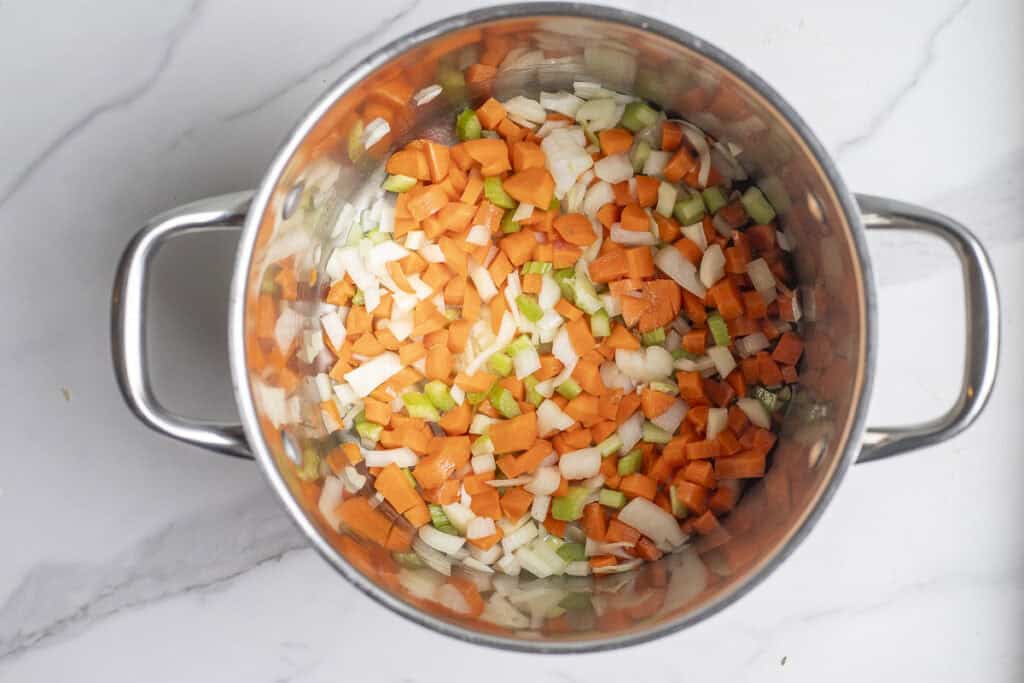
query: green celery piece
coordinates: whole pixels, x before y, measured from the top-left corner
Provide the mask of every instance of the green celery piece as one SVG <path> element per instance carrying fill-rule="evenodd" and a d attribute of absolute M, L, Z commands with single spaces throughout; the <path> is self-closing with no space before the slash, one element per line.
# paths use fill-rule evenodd
<path fill-rule="evenodd" d="M 561 558 L 567 562 L 582 561 L 586 559 L 585 548 L 582 543 L 563 543 L 556 551 Z"/>
<path fill-rule="evenodd" d="M 611 435 L 597 445 L 602 457 L 606 457 L 615 453 L 621 449 L 623 445 L 621 438 L 615 431 Z"/>
<path fill-rule="evenodd" d="M 731 343 L 731 338 L 729 334 L 727 324 L 719 313 L 715 312 L 708 315 L 706 323 L 717 346 L 727 346 Z"/>
<path fill-rule="evenodd" d="M 563 297 L 567 299 L 570 303 L 575 303 L 575 288 L 574 286 L 575 272 L 573 268 L 558 269 L 553 272 L 553 276 L 560 288 Z"/>
<path fill-rule="evenodd" d="M 500 223 L 500 228 L 503 234 L 510 234 L 518 232 L 521 230 L 521 225 L 516 221 L 512 220 L 514 213 L 510 210 L 505 212 Z"/>
<path fill-rule="evenodd" d="M 461 141 L 465 141 L 479 139 L 482 134 L 482 127 L 474 111 L 470 109 L 465 109 L 456 117 L 456 134 Z"/>
<path fill-rule="evenodd" d="M 456 403 L 451 395 L 449 388 L 445 383 L 439 380 L 432 380 L 425 385 L 424 392 L 430 402 L 440 411 L 448 411 L 455 407 Z"/>
<path fill-rule="evenodd" d="M 413 488 L 417 488 L 418 483 L 411 471 L 407 468 L 401 468 L 401 470 L 406 479 Z"/>
<path fill-rule="evenodd" d="M 657 112 L 646 103 L 637 101 L 627 104 L 620 122 L 623 126 L 635 133 L 653 124 L 657 119 Z"/>
<path fill-rule="evenodd" d="M 774 209 L 762 192 L 757 186 L 750 186 L 741 196 L 741 202 L 753 221 L 759 224 L 766 224 L 771 222 L 776 218 L 776 213 Z"/>
<path fill-rule="evenodd" d="M 686 506 L 678 498 L 675 486 L 669 487 L 670 501 L 672 512 L 673 515 L 678 518 L 685 518 L 688 513 Z"/>
<path fill-rule="evenodd" d="M 684 196 L 676 202 L 673 211 L 674 216 L 683 225 L 690 225 L 700 221 L 703 217 L 705 212 L 705 208 L 703 200 L 699 194 L 692 194 L 694 195 Z"/>
<path fill-rule="evenodd" d="M 640 173 L 649 157 L 651 152 L 651 147 L 646 141 L 640 140 L 633 148 L 630 153 L 630 157 L 632 164 L 635 173 Z"/>
<path fill-rule="evenodd" d="M 410 417 L 436 422 L 441 418 L 437 409 L 425 394 L 414 392 L 408 392 L 402 395 L 402 400 Z"/>
<path fill-rule="evenodd" d="M 537 407 L 543 402 L 544 398 L 535 388 L 539 382 L 534 376 L 530 375 L 523 380 L 525 389 L 525 393 L 526 401 Z"/>
<path fill-rule="evenodd" d="M 486 363 L 490 370 L 502 377 L 506 377 L 512 372 L 513 366 L 511 358 L 503 353 L 499 352 L 492 354 Z"/>
<path fill-rule="evenodd" d="M 362 423 L 368 422 L 365 416 L 365 411 L 361 411 L 354 417 L 354 423 L 358 425 Z"/>
<path fill-rule="evenodd" d="M 458 535 L 457 531 L 451 523 L 443 510 L 442 506 L 434 504 L 428 504 L 428 509 L 430 513 L 432 526 L 441 531 L 453 535 Z"/>
<path fill-rule="evenodd" d="M 761 402 L 769 413 L 774 412 L 778 409 L 780 402 L 777 395 L 773 392 L 762 386 L 756 386 L 751 389 L 751 396 Z"/>
<path fill-rule="evenodd" d="M 508 389 L 499 385 L 490 392 L 489 399 L 493 407 L 505 418 L 511 418 L 519 416 L 521 413 L 519 406 L 512 394 Z"/>
<path fill-rule="evenodd" d="M 482 435 L 474 441 L 471 446 L 471 453 L 473 456 L 493 454 L 494 450 L 490 437 L 486 435 Z"/>
<path fill-rule="evenodd" d="M 553 197 L 548 207 L 547 211 L 553 211 L 558 212 L 560 209 L 560 201 L 557 197 Z"/>
<path fill-rule="evenodd" d="M 532 296 L 528 294 L 519 294 L 516 298 L 516 303 L 519 310 L 530 322 L 537 322 L 543 317 L 544 313 L 536 299 Z"/>
<path fill-rule="evenodd" d="M 487 398 L 487 392 L 466 392 L 466 400 L 469 402 L 471 406 L 475 406 L 483 401 Z"/>
<path fill-rule="evenodd" d="M 356 306 L 360 306 L 364 305 L 365 301 L 365 296 L 362 290 L 357 289 L 356 293 L 352 296 L 352 304 Z"/>
<path fill-rule="evenodd" d="M 642 429 L 642 440 L 649 443 L 667 444 L 671 441 L 672 437 L 670 433 L 650 422 L 644 422 Z"/>
<path fill-rule="evenodd" d="M 655 380 L 648 385 L 650 389 L 675 396 L 680 392 L 677 384 L 670 382 Z"/>
<path fill-rule="evenodd" d="M 574 521 L 580 519 L 583 513 L 584 502 L 589 495 L 590 490 L 584 487 L 578 486 L 570 486 L 566 495 L 557 497 L 552 500 L 551 507 L 551 514 L 554 519 L 562 521 Z"/>
<path fill-rule="evenodd" d="M 601 505 L 615 509 L 620 509 L 626 504 L 626 497 L 622 492 L 605 488 L 602 488 L 599 493 L 598 501 Z"/>
<path fill-rule="evenodd" d="M 364 439 L 371 442 L 375 442 L 379 440 L 383 427 L 382 425 L 365 421 L 356 424 L 357 433 Z"/>
<path fill-rule="evenodd" d="M 606 337 L 610 335 L 610 323 L 608 315 L 603 308 L 590 316 L 590 324 L 591 334 L 595 337 Z"/>
<path fill-rule="evenodd" d="M 596 293 L 594 286 L 586 276 L 582 274 L 574 278 L 573 282 L 574 292 L 574 304 L 588 314 L 592 315 L 602 308 L 602 304 Z"/>
<path fill-rule="evenodd" d="M 535 274 L 543 274 L 552 271 L 552 263 L 541 261 L 529 261 L 523 265 L 522 272 L 524 275 Z"/>
<path fill-rule="evenodd" d="M 516 209 L 517 203 L 504 189 L 500 178 L 496 177 L 489 177 L 484 179 L 484 193 L 487 200 L 500 208 L 507 209 Z"/>
<path fill-rule="evenodd" d="M 718 186 L 711 186 L 704 189 L 701 194 L 704 202 L 707 208 L 708 213 L 714 214 L 720 209 L 724 207 L 727 203 L 727 199 L 722 189 Z"/>
<path fill-rule="evenodd" d="M 585 125 L 581 124 L 586 140 L 591 144 L 596 145 L 600 150 L 600 141 L 597 135 L 592 131 Z"/>
<path fill-rule="evenodd" d="M 620 476 L 627 476 L 636 472 L 640 467 L 643 461 L 643 452 L 639 449 L 634 449 L 619 459 L 617 466 L 617 471 Z"/>
<path fill-rule="evenodd" d="M 570 377 L 556 387 L 555 391 L 562 396 L 570 400 L 574 399 L 581 393 L 582 389 L 576 381 Z"/>
<path fill-rule="evenodd" d="M 664 343 L 666 336 L 665 331 L 663 327 L 660 327 L 648 332 L 642 333 L 641 338 L 642 344 L 645 346 L 649 346 L 658 345 Z"/>
<path fill-rule="evenodd" d="M 320 456 L 317 450 L 311 447 L 307 447 L 302 450 L 302 463 L 297 473 L 300 479 L 304 481 L 314 481 L 320 478 Z"/>
<path fill-rule="evenodd" d="M 525 335 L 520 335 L 504 349 L 504 353 L 510 357 L 513 358 L 520 353 L 533 347 L 532 343 L 529 337 Z"/>
<path fill-rule="evenodd" d="M 414 187 L 417 181 L 415 178 L 399 174 L 394 174 L 388 176 L 382 184 L 382 190 L 398 193 L 403 193 Z"/>
<path fill-rule="evenodd" d="M 670 352 L 674 360 L 685 359 L 693 361 L 697 359 L 696 355 L 684 349 L 680 348 Z"/>

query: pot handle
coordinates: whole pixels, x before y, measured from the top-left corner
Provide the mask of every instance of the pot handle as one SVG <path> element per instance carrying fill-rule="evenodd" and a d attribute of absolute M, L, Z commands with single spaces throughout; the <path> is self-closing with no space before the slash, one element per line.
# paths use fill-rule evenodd
<path fill-rule="evenodd" d="M 865 226 L 870 229 L 897 230 L 917 230 L 937 236 L 948 242 L 961 262 L 965 292 L 966 333 L 964 374 L 961 392 L 952 407 L 938 418 L 920 424 L 891 427 L 868 427 L 865 442 L 857 463 L 870 462 L 944 441 L 966 429 L 981 413 L 993 389 L 998 362 L 1000 317 L 997 287 L 991 263 L 981 243 L 966 227 L 946 216 L 922 207 L 886 198 L 868 195 L 856 195 Z"/>
<path fill-rule="evenodd" d="M 236 457 L 253 458 L 241 425 L 211 422 L 179 416 L 166 410 L 155 397 L 150 382 L 146 343 L 146 298 L 149 281 L 149 268 L 152 258 L 166 240 L 183 235 L 213 230 L 242 229 L 253 192 L 246 191 L 209 198 L 175 209 L 151 219 L 132 239 L 126 247 L 118 266 L 113 290 L 111 342 L 114 368 L 120 389 L 128 406 L 142 422 L 151 428 L 166 435 L 194 445 Z"/>

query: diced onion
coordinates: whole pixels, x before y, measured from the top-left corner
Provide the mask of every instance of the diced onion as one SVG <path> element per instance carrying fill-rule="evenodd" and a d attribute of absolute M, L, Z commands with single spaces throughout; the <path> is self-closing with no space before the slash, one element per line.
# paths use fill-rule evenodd
<path fill-rule="evenodd" d="M 342 500 L 342 494 L 344 487 L 344 483 L 338 478 L 330 476 L 325 477 L 320 496 L 318 500 L 318 508 L 320 512 L 330 525 L 332 529 L 337 531 L 341 522 L 341 518 L 336 511 Z"/>
<path fill-rule="evenodd" d="M 763 332 L 757 332 L 735 340 L 735 345 L 737 350 L 741 357 L 748 357 L 768 348 L 771 343 Z"/>
<path fill-rule="evenodd" d="M 579 109 L 584 103 L 583 99 L 567 92 L 561 91 L 556 93 L 544 92 L 540 92 L 540 105 L 547 110 L 557 112 L 570 117 L 575 118 Z"/>
<path fill-rule="evenodd" d="M 366 463 L 367 467 L 385 467 L 392 463 L 399 467 L 413 467 L 418 464 L 419 458 L 412 450 L 406 447 L 399 447 L 399 448 L 384 450 L 363 450 L 363 456 Z"/>
<path fill-rule="evenodd" d="M 494 472 L 496 469 L 496 463 L 493 454 L 485 454 L 483 455 L 478 455 L 471 458 L 470 464 L 474 474 L 481 474 L 487 472 Z"/>
<path fill-rule="evenodd" d="M 535 347 L 531 346 L 516 354 L 513 358 L 513 363 L 517 379 L 521 380 L 532 374 L 541 368 L 540 356 Z"/>
<path fill-rule="evenodd" d="M 666 246 L 655 255 L 654 261 L 658 268 L 683 288 L 702 299 L 706 294 L 706 289 L 699 279 L 696 267 L 689 261 L 685 259 L 679 251 L 674 246 Z"/>
<path fill-rule="evenodd" d="M 641 231 L 627 230 L 621 227 L 620 223 L 614 223 L 610 230 L 610 241 L 620 244 L 631 246 L 647 246 L 657 244 L 657 237 L 649 231 Z"/>
<path fill-rule="evenodd" d="M 578 108 L 575 119 L 586 127 L 593 132 L 599 132 L 614 127 L 618 121 L 617 110 L 617 105 L 613 98 L 591 99 Z"/>
<path fill-rule="evenodd" d="M 563 477 L 570 480 L 579 479 L 586 479 L 595 475 L 600 471 L 601 459 L 601 454 L 599 449 L 595 447 L 590 447 L 562 454 L 559 460 L 559 469 Z"/>
<path fill-rule="evenodd" d="M 428 524 L 419 528 L 418 535 L 423 542 L 433 549 L 445 554 L 451 555 L 459 551 L 465 543 L 465 538 L 445 533 Z"/>
<path fill-rule="evenodd" d="M 558 468 L 549 466 L 543 466 L 538 468 L 535 473 L 532 481 L 524 486 L 527 491 L 536 495 L 550 495 L 557 490 L 561 480 L 561 474 Z"/>
<path fill-rule="evenodd" d="M 531 517 L 538 522 L 542 522 L 546 519 L 550 505 L 551 497 L 547 495 L 535 495 L 532 502 L 531 509 Z"/>
<path fill-rule="evenodd" d="M 654 503 L 641 497 L 635 497 L 619 513 L 618 518 L 621 522 L 634 528 L 657 544 L 666 544 L 674 548 L 681 545 L 686 541 L 686 537 L 680 529 L 678 521 L 669 513 Z"/>
<path fill-rule="evenodd" d="M 771 421 L 769 413 L 762 403 L 757 399 L 746 397 L 737 399 L 737 405 L 744 413 L 753 424 L 764 429 L 770 429 L 771 425 Z"/>
<path fill-rule="evenodd" d="M 633 350 L 617 349 L 615 353 L 615 361 L 620 371 L 637 382 L 649 382 L 665 378 L 671 375 L 674 369 L 672 356 L 667 350 L 660 346 L 650 346 L 645 349 Z"/>
<path fill-rule="evenodd" d="M 644 420 L 644 416 L 641 411 L 637 411 L 617 428 L 617 433 L 623 443 L 622 448 L 622 452 L 627 452 L 640 441 L 642 434 L 642 428 Z"/>
<path fill-rule="evenodd" d="M 538 533 L 536 525 L 532 521 L 525 524 L 511 534 L 507 534 L 503 537 L 502 542 L 503 549 L 506 554 L 510 554 L 519 548 L 525 545 L 537 537 Z"/>
<path fill-rule="evenodd" d="M 681 227 L 681 231 L 683 235 L 695 243 L 703 253 L 707 248 L 707 244 L 706 235 L 703 229 L 703 223 L 699 222 L 693 224 Z"/>
<path fill-rule="evenodd" d="M 544 400 L 537 409 L 537 423 L 538 433 L 542 438 L 561 431 L 568 429 L 574 424 L 574 420 L 565 413 L 557 404 L 550 400 Z"/>
<path fill-rule="evenodd" d="M 338 312 L 331 312 L 321 316 L 320 320 L 323 331 L 327 334 L 332 346 L 336 349 L 340 349 L 345 341 L 347 332 L 343 321 Z"/>
<path fill-rule="evenodd" d="M 633 177 L 634 171 L 632 164 L 627 153 L 622 153 L 606 156 L 594 164 L 594 174 L 601 180 L 613 184 L 625 181 Z"/>
<path fill-rule="evenodd" d="M 469 275 L 482 301 L 486 303 L 499 293 L 489 272 L 482 266 L 472 259 L 469 259 L 468 268 Z"/>
<path fill-rule="evenodd" d="M 707 349 L 707 354 L 713 361 L 717 372 L 723 379 L 729 375 L 736 367 L 736 362 L 727 346 L 714 346 Z"/>
<path fill-rule="evenodd" d="M 642 170 L 644 175 L 655 176 L 661 176 L 665 168 L 672 156 L 671 152 L 656 150 L 651 150 Z"/>
<path fill-rule="evenodd" d="M 709 440 L 715 439 L 718 435 L 726 429 L 728 421 L 728 410 L 725 408 L 709 408 L 706 429 L 706 438 Z"/>
<path fill-rule="evenodd" d="M 688 410 L 688 406 L 684 401 L 676 399 L 673 403 L 664 413 L 653 418 L 651 422 L 670 434 L 674 434 L 682 422 Z"/>
<path fill-rule="evenodd" d="M 473 225 L 466 237 L 466 242 L 477 246 L 488 245 L 491 241 L 491 234 L 488 226 L 482 225 Z"/>
<path fill-rule="evenodd" d="M 676 187 L 663 181 L 659 185 L 656 205 L 655 209 L 657 213 L 665 217 L 669 217 L 672 215 L 678 192 Z"/>
<path fill-rule="evenodd" d="M 359 397 L 366 397 L 378 387 L 400 371 L 403 366 L 397 353 L 389 352 L 384 352 L 344 375 L 345 379 Z"/>
<path fill-rule="evenodd" d="M 763 258 L 758 258 L 749 262 L 746 267 L 746 271 L 755 289 L 759 292 L 775 289 L 776 284 L 776 280 L 767 263 Z"/>
<path fill-rule="evenodd" d="M 531 123 L 538 124 L 544 122 L 547 116 L 547 113 L 542 105 L 536 100 L 520 96 L 516 96 L 504 102 L 504 106 L 508 114 L 525 120 Z"/>
<path fill-rule="evenodd" d="M 590 185 L 583 200 L 582 211 L 589 217 L 594 218 L 601 207 L 609 203 L 614 203 L 614 191 L 610 183 L 600 180 Z"/>
<path fill-rule="evenodd" d="M 471 539 L 475 539 L 484 538 L 492 535 L 497 532 L 494 521 L 488 517 L 478 516 L 470 521 L 467 527 L 466 534 L 466 538 Z"/>

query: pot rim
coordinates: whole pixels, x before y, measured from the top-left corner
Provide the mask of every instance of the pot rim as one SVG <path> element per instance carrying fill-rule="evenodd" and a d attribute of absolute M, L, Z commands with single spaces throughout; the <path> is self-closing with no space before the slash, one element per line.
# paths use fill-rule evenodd
<path fill-rule="evenodd" d="M 291 517 L 320 555 L 339 573 L 366 596 L 412 622 L 465 642 L 525 653 L 593 653 L 642 644 L 677 632 L 722 611 L 762 582 L 800 545 L 820 518 L 858 452 L 864 429 L 874 372 L 876 351 L 876 305 L 871 264 L 860 214 L 832 159 L 808 126 L 787 101 L 752 70 L 716 46 L 680 28 L 640 14 L 607 6 L 560 2 L 545 2 L 502 5 L 453 15 L 407 33 L 364 58 L 333 83 L 304 114 L 277 153 L 253 199 L 239 243 L 229 301 L 229 354 L 233 389 L 247 440 L 267 479 Z M 860 271 L 853 272 L 862 295 L 863 358 L 857 371 L 861 387 L 841 438 L 842 449 L 815 500 L 772 554 L 763 559 L 748 578 L 688 615 L 655 627 L 597 640 L 556 642 L 519 640 L 471 630 L 432 616 L 387 593 L 365 577 L 324 540 L 292 496 L 264 440 L 252 396 L 246 360 L 244 334 L 245 292 L 256 239 L 262 218 L 277 183 L 297 147 L 336 100 L 393 57 L 454 30 L 493 20 L 553 16 L 578 17 L 626 25 L 670 40 L 722 66 L 775 109 L 820 168 L 847 223 Z"/>

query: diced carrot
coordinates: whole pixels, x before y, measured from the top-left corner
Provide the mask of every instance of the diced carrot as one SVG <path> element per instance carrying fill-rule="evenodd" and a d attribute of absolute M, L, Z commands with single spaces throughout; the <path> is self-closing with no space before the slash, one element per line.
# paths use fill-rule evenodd
<path fill-rule="evenodd" d="M 504 251 L 503 251 L 497 254 L 488 269 L 490 275 L 492 280 L 497 287 L 501 287 L 504 283 L 509 273 L 515 269 Z"/>
<path fill-rule="evenodd" d="M 537 421 L 535 413 L 526 413 L 517 417 L 492 424 L 487 431 L 496 453 L 504 453 L 529 449 L 537 438 Z"/>
<path fill-rule="evenodd" d="M 628 181 L 621 181 L 623 182 L 613 184 L 614 201 L 619 207 L 624 206 L 636 202 L 631 192 Z"/>
<path fill-rule="evenodd" d="M 563 410 L 567 415 L 573 419 L 585 424 L 588 421 L 596 421 L 600 419 L 598 408 L 598 401 L 596 397 L 586 393 L 581 393 L 569 401 Z M 562 434 L 568 435 L 569 431 Z M 588 444 L 579 447 L 584 447 Z M 569 445 L 576 445 L 572 443 Z"/>
<path fill-rule="evenodd" d="M 426 154 L 422 151 L 407 148 L 393 153 L 387 160 L 385 168 L 387 173 L 407 176 L 426 181 L 432 179 Z"/>
<path fill-rule="evenodd" d="M 371 319 L 364 306 L 352 306 L 346 318 L 346 330 L 349 335 L 354 335 L 369 332 L 371 328 Z"/>
<path fill-rule="evenodd" d="M 641 407 L 646 418 L 651 420 L 663 414 L 671 407 L 675 404 L 676 400 L 674 396 L 663 392 L 646 388 L 640 393 Z"/>
<path fill-rule="evenodd" d="M 472 283 L 467 283 L 464 295 L 462 310 L 462 319 L 471 323 L 477 321 L 480 316 L 481 301 L 478 293 L 475 287 Z"/>
<path fill-rule="evenodd" d="M 604 383 L 601 377 L 598 364 L 590 360 L 582 358 L 578 361 L 576 368 L 573 371 L 572 376 L 580 385 L 584 391 L 596 397 L 602 396 L 607 392 L 607 388 Z"/>
<path fill-rule="evenodd" d="M 682 478 L 687 481 L 695 483 L 709 490 L 714 488 L 716 481 L 713 468 L 711 462 L 707 460 L 698 460 L 688 463 L 682 471 Z"/>
<path fill-rule="evenodd" d="M 599 502 L 593 502 L 584 506 L 582 518 L 580 524 L 587 537 L 599 542 L 603 542 L 607 531 L 607 522 L 604 511 Z"/>
<path fill-rule="evenodd" d="M 756 354 L 759 378 L 761 383 L 767 387 L 772 387 L 780 385 L 784 382 L 778 365 L 767 352 L 763 351 Z"/>
<path fill-rule="evenodd" d="M 426 379 L 448 381 L 454 366 L 452 354 L 446 346 L 438 345 L 430 348 L 427 355 L 425 369 Z"/>
<path fill-rule="evenodd" d="M 631 203 L 624 206 L 621 213 L 620 222 L 621 227 L 626 230 L 643 232 L 649 230 L 650 220 L 647 214 L 639 204 Z"/>
<path fill-rule="evenodd" d="M 474 163 L 474 159 L 470 156 L 465 143 L 461 143 L 455 145 L 450 148 L 450 155 L 453 162 L 463 170 L 468 172 Z"/>
<path fill-rule="evenodd" d="M 681 146 L 672 157 L 666 165 L 662 174 L 666 181 L 672 183 L 676 183 L 683 179 L 684 175 L 697 167 L 697 162 L 685 146 Z"/>
<path fill-rule="evenodd" d="M 533 473 L 544 459 L 554 451 L 550 442 L 543 440 L 536 440 L 530 448 L 516 459 L 517 466 L 520 474 L 526 474 Z M 510 474 L 508 470 L 503 467 L 502 469 L 506 474 Z"/>
<path fill-rule="evenodd" d="M 603 555 L 593 556 L 588 559 L 591 568 L 595 569 L 614 566 L 618 565 L 618 561 L 615 556 L 610 554 L 608 555 Z"/>
<path fill-rule="evenodd" d="M 488 138 L 482 138 L 462 143 L 470 157 L 475 161 L 481 164 L 481 173 L 486 177 L 495 176 L 510 170 L 509 154 L 508 145 L 504 140 Z"/>
<path fill-rule="evenodd" d="M 656 178 L 649 176 L 640 175 L 635 177 L 636 183 L 637 200 L 639 205 L 644 208 L 650 208 L 656 206 L 658 199 L 658 193 L 661 182 Z"/>
<path fill-rule="evenodd" d="M 408 192 L 409 196 L 407 207 L 412 217 L 418 221 L 422 221 L 440 211 L 448 202 L 448 198 L 443 189 L 436 185 L 414 188 Z"/>
<path fill-rule="evenodd" d="M 494 375 L 483 371 L 480 371 L 475 374 L 470 376 L 463 373 L 458 373 L 455 378 L 454 383 L 465 391 L 479 393 L 489 391 L 496 379 Z"/>
<path fill-rule="evenodd" d="M 640 397 L 636 394 L 631 392 L 623 395 L 617 409 L 616 422 L 620 425 L 635 413 L 640 407 Z"/>
<path fill-rule="evenodd" d="M 688 481 L 683 480 L 675 483 L 676 495 L 678 501 L 683 504 L 690 513 L 695 514 L 702 514 L 707 507 L 708 490 L 698 484 Z"/>
<path fill-rule="evenodd" d="M 654 276 L 655 272 L 653 257 L 650 248 L 646 246 L 639 246 L 626 250 L 626 257 L 628 276 L 633 279 L 642 279 Z"/>
<path fill-rule="evenodd" d="M 374 489 L 380 493 L 400 514 L 422 502 L 420 497 L 404 474 L 394 463 L 390 463 L 376 477 L 374 483 Z"/>
<path fill-rule="evenodd" d="M 613 325 L 610 336 L 605 340 L 605 344 L 610 348 L 614 349 L 637 350 L 641 348 L 640 341 L 623 325 L 617 323 Z"/>
<path fill-rule="evenodd" d="M 438 240 L 438 244 L 445 258 L 445 262 L 446 266 L 458 274 L 464 276 L 468 275 L 468 264 L 467 255 L 451 237 L 444 236 Z M 432 266 L 441 264 L 431 264 Z"/>
<path fill-rule="evenodd" d="M 655 480 L 645 475 L 638 473 L 634 473 L 622 478 L 619 485 L 619 490 L 630 498 L 637 497 L 645 498 L 649 500 L 653 500 L 657 489 L 657 484 Z"/>
<path fill-rule="evenodd" d="M 605 538 L 605 542 L 610 543 L 616 543 L 621 542 L 633 544 L 637 543 L 642 535 L 634 528 L 616 519 L 611 519 L 608 523 Z"/>
<path fill-rule="evenodd" d="M 390 423 L 391 415 L 391 409 L 389 404 L 369 397 L 364 400 L 364 411 L 366 419 L 377 424 L 386 426 Z"/>
<path fill-rule="evenodd" d="M 709 416 L 709 406 L 705 405 L 694 405 L 688 410 L 685 418 L 687 422 L 693 426 L 696 431 L 702 434 L 705 433 Z M 706 378 L 705 383 L 705 389 L 710 380 Z"/>
<path fill-rule="evenodd" d="M 755 291 L 746 291 L 742 293 L 743 303 L 743 307 L 747 316 L 751 319 L 756 320 L 761 319 L 766 317 L 768 308 L 764 299 L 760 293 Z"/>
<path fill-rule="evenodd" d="M 775 362 L 790 365 L 795 365 L 798 361 L 803 352 L 803 343 L 799 336 L 792 331 L 788 331 L 780 337 L 771 356 Z"/>
<path fill-rule="evenodd" d="M 597 212 L 596 217 L 603 227 L 610 229 L 613 224 L 619 222 L 620 214 L 620 207 L 614 203 L 610 202 L 600 207 Z"/>
<path fill-rule="evenodd" d="M 479 199 L 483 191 L 483 180 L 477 168 L 473 167 L 467 176 L 466 183 L 459 200 L 460 202 L 468 204 L 475 204 Z"/>
<path fill-rule="evenodd" d="M 738 500 L 738 490 L 732 487 L 719 485 L 708 501 L 708 506 L 711 510 L 720 515 L 731 511 L 735 506 Z"/>
<path fill-rule="evenodd" d="M 720 444 L 716 441 L 706 440 L 704 441 L 698 441 L 687 444 L 685 450 L 687 456 L 690 460 L 713 458 L 718 458 L 721 452 Z"/>
<path fill-rule="evenodd" d="M 492 97 L 486 100 L 476 111 L 477 118 L 484 129 L 494 130 L 497 126 L 506 116 L 507 112 L 504 106 Z"/>
<path fill-rule="evenodd" d="M 507 236 L 499 241 L 499 247 L 508 257 L 509 261 L 516 266 L 520 266 L 529 261 L 536 243 L 533 232 L 525 229 Z"/>
<path fill-rule="evenodd" d="M 518 520 L 529 510 L 533 500 L 533 495 L 520 487 L 515 487 L 506 491 L 501 498 L 501 507 L 504 512 L 505 516 L 513 520 Z"/>
<path fill-rule="evenodd" d="M 582 253 L 581 249 L 561 240 L 554 242 L 553 251 L 553 264 L 554 268 L 564 268 L 574 266 Z"/>
<path fill-rule="evenodd" d="M 775 228 L 770 225 L 759 224 L 751 226 L 745 230 L 744 234 L 749 241 L 752 249 L 760 253 L 767 252 L 775 248 L 776 244 Z"/>
<path fill-rule="evenodd" d="M 544 520 L 543 525 L 547 532 L 555 536 L 564 537 L 566 532 L 566 522 L 554 519 L 549 512 L 548 517 Z M 556 491 L 554 495 L 559 495 L 559 492 Z M 565 495 L 563 492 L 561 495 Z M 562 481 L 565 482 L 564 478 Z"/>
<path fill-rule="evenodd" d="M 685 259 L 689 261 L 696 266 L 699 265 L 703 257 L 703 253 L 698 245 L 688 238 L 684 237 L 675 242 L 673 245 Z"/>
<path fill-rule="evenodd" d="M 725 320 L 732 320 L 742 315 L 744 311 L 742 298 L 739 290 L 735 283 L 729 278 L 724 278 L 708 289 L 708 296 L 714 303 Z"/>
<path fill-rule="evenodd" d="M 560 315 L 570 321 L 577 320 L 583 316 L 583 312 L 570 303 L 562 297 L 555 306 L 555 311 Z"/>
<path fill-rule="evenodd" d="M 591 349 L 597 344 L 591 332 L 589 323 L 581 317 L 567 323 L 565 327 L 573 347 L 577 353 L 582 355 Z"/>
<path fill-rule="evenodd" d="M 678 150 L 682 142 L 683 133 L 681 125 L 675 122 L 669 121 L 663 121 L 661 128 L 661 149 L 665 151 L 674 151 Z"/>
<path fill-rule="evenodd" d="M 503 514 L 501 508 L 499 495 L 496 489 L 487 486 L 489 490 L 485 490 L 475 494 L 471 494 L 472 499 L 470 507 L 475 514 L 497 520 L 502 518 Z"/>
<path fill-rule="evenodd" d="M 336 511 L 345 526 L 356 534 L 373 542 L 383 545 L 386 541 L 392 525 L 382 512 L 370 506 L 369 500 L 364 497 L 351 497 L 344 500 L 338 507 Z"/>
<path fill-rule="evenodd" d="M 531 142 L 521 141 L 511 145 L 512 166 L 517 173 L 528 169 L 541 169 L 545 168 L 545 156 L 539 145 Z M 548 204 L 540 205 L 536 205 L 541 209 L 547 209 L 550 199 Z"/>
<path fill-rule="evenodd" d="M 528 134 L 528 130 L 516 124 L 506 117 L 496 126 L 496 132 L 505 140 L 507 144 L 512 144 L 524 140 Z"/>
<path fill-rule="evenodd" d="M 766 463 L 765 455 L 753 452 L 745 452 L 731 457 L 716 459 L 715 468 L 717 477 L 723 480 L 749 478 L 758 478 L 764 475 Z"/>
<path fill-rule="evenodd" d="M 587 246 L 593 243 L 597 239 L 590 221 L 585 215 L 577 213 L 559 215 L 554 221 L 554 228 L 565 241 L 578 246 Z"/>
<path fill-rule="evenodd" d="M 384 352 L 384 348 L 370 332 L 362 335 L 354 342 L 352 349 L 354 353 L 372 357 Z"/>
<path fill-rule="evenodd" d="M 624 128 L 612 128 L 598 132 L 598 138 L 602 153 L 608 156 L 629 151 L 633 142 L 633 134 Z"/>
<path fill-rule="evenodd" d="M 499 527 L 495 533 L 485 537 L 472 539 L 467 539 L 467 542 L 475 547 L 485 551 L 496 545 L 496 543 L 502 539 L 503 535 Z"/>
<path fill-rule="evenodd" d="M 507 308 L 505 301 L 505 297 L 501 296 L 495 296 L 489 303 L 489 308 L 491 319 L 492 332 L 496 335 L 499 331 L 502 319 Z"/>
<path fill-rule="evenodd" d="M 651 540 L 646 537 L 642 537 L 637 543 L 635 547 L 636 555 L 642 559 L 653 562 L 661 558 L 663 554 Z M 655 613 L 661 606 L 655 606 L 651 614 Z M 642 615 L 632 615 L 636 618 L 642 618 Z"/>
<path fill-rule="evenodd" d="M 561 371 L 563 367 L 562 363 L 556 358 L 550 354 L 543 354 L 540 356 L 541 368 L 532 375 L 539 381 L 543 381 L 557 376 Z"/>
<path fill-rule="evenodd" d="M 529 168 L 518 172 L 503 181 L 503 187 L 510 196 L 521 203 L 528 203 L 540 208 L 545 209 L 549 206 L 554 196 L 554 180 L 546 168 Z"/>
<path fill-rule="evenodd" d="M 462 275 L 458 275 L 450 280 L 445 286 L 443 294 L 443 299 L 446 304 L 453 306 L 459 306 L 463 304 L 467 282 L 467 278 Z"/>
<path fill-rule="evenodd" d="M 725 429 L 716 436 L 716 440 L 719 444 L 723 456 L 729 456 L 734 455 L 741 450 L 741 445 L 733 432 L 729 429 Z"/>

